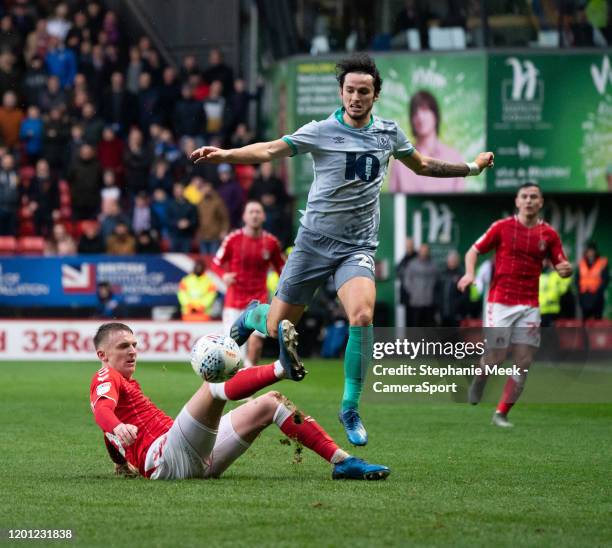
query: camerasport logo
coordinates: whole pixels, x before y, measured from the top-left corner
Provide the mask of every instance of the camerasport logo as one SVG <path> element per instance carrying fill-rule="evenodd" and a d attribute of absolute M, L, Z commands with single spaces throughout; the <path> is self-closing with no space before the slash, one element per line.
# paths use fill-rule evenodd
<path fill-rule="evenodd" d="M 94 294 L 96 290 L 96 274 L 95 265 L 88 263 L 82 263 L 77 265 L 69 264 L 61 264 L 61 283 L 65 294 Z"/>

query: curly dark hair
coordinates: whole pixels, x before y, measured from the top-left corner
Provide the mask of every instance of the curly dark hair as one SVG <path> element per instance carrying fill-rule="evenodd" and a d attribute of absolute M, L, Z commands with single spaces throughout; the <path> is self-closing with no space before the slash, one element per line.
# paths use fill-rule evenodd
<path fill-rule="evenodd" d="M 349 58 L 341 60 L 336 66 L 336 77 L 341 89 L 343 86 L 345 78 L 348 73 L 359 73 L 368 74 L 372 76 L 374 80 L 374 91 L 375 95 L 379 95 L 382 85 L 382 79 L 374 61 L 369 55 L 362 53 L 358 53 Z"/>

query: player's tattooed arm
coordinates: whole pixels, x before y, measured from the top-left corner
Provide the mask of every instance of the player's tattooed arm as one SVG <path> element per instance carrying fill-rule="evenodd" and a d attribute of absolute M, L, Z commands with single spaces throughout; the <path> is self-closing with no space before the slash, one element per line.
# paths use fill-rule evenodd
<path fill-rule="evenodd" d="M 479 154 L 473 163 L 469 165 L 464 163 L 450 163 L 434 158 L 421 155 L 416 149 L 411 155 L 401 159 L 405 165 L 419 175 L 441 178 L 458 177 L 463 177 L 477 174 L 487 167 L 493 167 L 493 154 L 489 152 Z M 475 171 L 473 173 L 470 165 L 472 165 Z"/>

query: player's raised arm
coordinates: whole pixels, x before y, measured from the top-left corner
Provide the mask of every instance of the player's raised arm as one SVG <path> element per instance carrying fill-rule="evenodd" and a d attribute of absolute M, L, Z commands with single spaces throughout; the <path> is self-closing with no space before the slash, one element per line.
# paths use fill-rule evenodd
<path fill-rule="evenodd" d="M 465 269 L 466 271 L 462 278 L 458 282 L 457 287 L 459 291 L 463 292 L 474 282 L 475 276 L 475 269 L 477 261 L 478 256 L 478 252 L 473 245 L 468 251 L 465 256 Z"/>
<path fill-rule="evenodd" d="M 475 176 L 480 174 L 485 169 L 493 166 L 494 156 L 492 152 L 484 152 L 479 154 L 473 162 L 467 163 L 451 163 L 422 155 L 415 150 L 411 155 L 401 158 L 400 161 L 418 175 L 441 178 L 456 177 Z"/>
<path fill-rule="evenodd" d="M 250 164 L 267 162 L 279 158 L 291 156 L 292 151 L 288 143 L 281 139 L 273 141 L 256 143 L 235 149 L 222 149 L 211 146 L 203 146 L 193 151 L 190 158 L 194 163 L 207 162 L 218 164 L 221 163 L 230 163 L 234 164 L 239 163 Z"/>

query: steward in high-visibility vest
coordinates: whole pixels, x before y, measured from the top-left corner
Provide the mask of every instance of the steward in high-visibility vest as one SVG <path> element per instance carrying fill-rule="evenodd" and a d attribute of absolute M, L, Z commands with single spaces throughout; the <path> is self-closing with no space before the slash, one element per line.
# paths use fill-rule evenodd
<path fill-rule="evenodd" d="M 591 241 L 587 246 L 583 257 L 579 264 L 578 271 L 578 276 L 576 281 L 579 292 L 579 301 L 582 312 L 583 319 L 595 318 L 596 319 L 601 319 L 603 312 L 605 301 L 605 292 L 609 282 L 608 259 L 599 255 L 596 244 Z"/>
<path fill-rule="evenodd" d="M 179 290 L 177 295 L 181 308 L 181 313 L 183 321 L 206 321 L 210 320 L 210 311 L 217 297 L 217 292 L 216 287 L 210 278 L 206 275 L 204 263 L 200 261 L 196 261 L 193 272 L 182 278 L 179 284 Z"/>
<path fill-rule="evenodd" d="M 561 311 L 561 300 L 563 296 L 568 290 L 571 285 L 571 278 L 562 278 L 557 271 L 549 266 L 542 273 L 539 280 L 539 302 L 542 319 L 542 325 L 547 326 L 552 325 L 553 321 L 558 318 Z"/>

